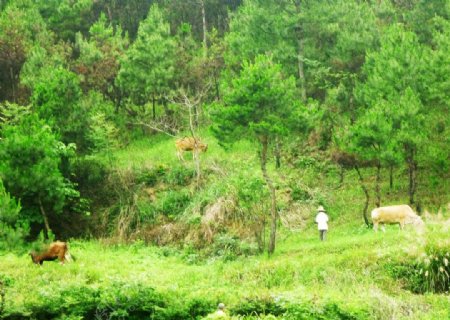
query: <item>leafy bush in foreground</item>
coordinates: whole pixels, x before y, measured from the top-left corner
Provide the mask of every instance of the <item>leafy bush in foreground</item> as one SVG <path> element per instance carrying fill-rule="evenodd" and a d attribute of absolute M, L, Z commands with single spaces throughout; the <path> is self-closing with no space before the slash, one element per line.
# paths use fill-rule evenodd
<path fill-rule="evenodd" d="M 19 203 L 5 190 L 2 180 L 0 178 L 0 249 L 11 249 L 20 246 L 23 242 L 24 238 L 29 234 L 29 224 L 20 220 L 20 213 L 21 207 Z"/>
<path fill-rule="evenodd" d="M 155 320 L 178 319 L 199 319 L 213 311 L 217 301 L 197 298 L 183 301 L 168 294 L 163 294 L 150 287 L 139 284 L 120 283 L 111 284 L 103 288 L 73 285 L 59 289 L 55 287 L 40 291 L 39 295 L 27 301 L 23 307 L 18 310 L 6 310 L 3 319 L 19 319 L 29 317 L 35 319 L 141 319 L 150 318 Z"/>
<path fill-rule="evenodd" d="M 280 299 L 269 297 L 268 298 L 248 299 L 232 309 L 232 313 L 236 315 L 253 316 L 258 319 L 260 315 L 270 315 L 290 320 L 302 320 L 319 319 L 323 320 L 340 319 L 350 320 L 367 319 L 369 316 L 367 311 L 362 309 L 353 310 L 352 308 L 341 306 L 335 302 L 331 302 L 321 306 L 309 302 L 305 303 L 288 303 Z"/>
<path fill-rule="evenodd" d="M 406 288 L 415 293 L 423 293 L 427 292 L 440 293 L 448 293 L 450 290 L 450 243 L 443 241 L 440 239 L 435 239 L 426 245 L 425 250 L 421 257 L 411 262 L 405 262 L 392 266 L 391 274 L 397 278 L 403 279 L 406 284 Z"/>

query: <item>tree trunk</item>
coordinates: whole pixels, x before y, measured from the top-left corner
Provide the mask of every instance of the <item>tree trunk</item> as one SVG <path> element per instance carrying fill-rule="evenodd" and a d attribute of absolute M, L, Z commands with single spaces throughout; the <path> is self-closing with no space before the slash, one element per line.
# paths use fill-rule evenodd
<path fill-rule="evenodd" d="M 10 73 L 11 85 L 13 98 L 13 102 L 15 103 L 17 102 L 16 99 L 15 85 L 14 84 L 15 82 L 13 69 L 14 68 L 10 67 Z"/>
<path fill-rule="evenodd" d="M 275 249 L 277 221 L 278 217 L 276 205 L 276 198 L 275 189 L 272 181 L 267 172 L 266 164 L 267 164 L 268 139 L 269 138 L 265 136 L 261 138 L 261 145 L 262 147 L 260 156 L 261 164 L 261 168 L 263 176 L 270 191 L 271 199 L 271 218 L 270 235 L 268 251 L 269 255 L 273 254 Z"/>
<path fill-rule="evenodd" d="M 391 164 L 389 168 L 389 179 L 390 191 L 394 190 L 393 189 L 393 167 L 395 167 Z"/>
<path fill-rule="evenodd" d="M 416 181 L 417 169 L 417 165 L 415 161 L 415 148 L 413 147 L 407 147 L 407 159 L 409 175 L 409 201 L 410 205 L 414 205 L 415 201 L 414 199 L 416 188 L 417 183 Z"/>
<path fill-rule="evenodd" d="M 195 105 L 193 106 L 194 118 L 194 122 L 195 128 L 198 128 L 199 124 L 199 113 L 197 105 Z"/>
<path fill-rule="evenodd" d="M 255 238 L 258 246 L 258 250 L 261 254 L 262 253 L 264 252 L 265 244 L 265 218 L 263 215 L 262 219 L 257 219 L 257 221 L 255 223 L 255 232 L 254 230 Z"/>
<path fill-rule="evenodd" d="M 365 206 L 363 212 L 363 216 L 365 224 L 366 222 L 367 227 L 370 227 L 370 224 L 367 216 L 367 212 L 370 198 L 368 190 L 364 183 L 363 177 L 357 165 L 354 166 L 354 167 L 358 174 L 359 179 L 361 187 L 365 195 L 366 199 Z"/>
<path fill-rule="evenodd" d="M 156 100 L 154 95 L 153 94 L 152 101 L 152 114 L 153 120 L 156 120 L 156 104 L 155 106 L 156 101 L 154 100 Z"/>
<path fill-rule="evenodd" d="M 338 185 L 336 189 L 337 189 L 341 188 L 344 182 L 345 176 L 345 169 L 341 164 L 339 172 L 339 181 Z"/>
<path fill-rule="evenodd" d="M 119 113 L 120 105 L 121 107 L 122 98 L 122 94 L 120 93 L 115 97 L 110 97 L 110 99 L 114 102 L 115 106 L 115 114 L 117 114 Z M 115 91 L 116 91 L 116 89 L 112 89 Z"/>
<path fill-rule="evenodd" d="M 221 100 L 220 93 L 220 87 L 217 75 L 216 76 L 215 71 L 213 76 L 215 88 L 216 93 L 216 97 L 217 101 L 220 101 Z"/>
<path fill-rule="evenodd" d="M 281 143 L 278 137 L 275 140 L 275 151 L 276 167 L 277 169 L 281 168 Z"/>
<path fill-rule="evenodd" d="M 1 279 L 0 281 L 0 317 L 2 317 L 5 306 L 5 290 L 4 285 Z"/>
<path fill-rule="evenodd" d="M 207 32 L 206 17 L 204 0 L 200 0 L 201 11 L 202 17 L 203 35 L 203 53 L 205 59 L 207 56 Z"/>
<path fill-rule="evenodd" d="M 298 72 L 300 84 L 301 97 L 303 102 L 306 102 L 306 90 L 305 86 L 304 63 L 303 64 L 304 57 L 304 50 L 303 29 L 300 21 L 298 21 L 295 30 L 296 30 L 297 50 L 297 56 Z M 297 17 L 299 17 L 301 12 L 301 0 L 295 0 L 294 2 L 295 4 Z"/>
<path fill-rule="evenodd" d="M 375 190 L 376 192 L 376 206 L 379 207 L 381 206 L 381 194 L 380 190 L 381 176 L 381 165 L 380 161 L 378 161 L 376 167 L 377 167 L 376 180 Z"/>
<path fill-rule="evenodd" d="M 44 222 L 45 230 L 44 235 L 46 239 L 49 239 L 49 234 L 51 229 L 50 228 L 48 218 L 43 206 L 40 196 L 39 199 L 39 203 L 40 209 Z"/>
<path fill-rule="evenodd" d="M 107 14 L 108 12 L 109 22 L 112 23 L 113 21 L 113 19 L 111 9 L 109 4 L 106 4 Z"/>
<path fill-rule="evenodd" d="M 188 106 L 189 116 L 189 130 L 190 128 L 191 135 L 195 142 L 194 144 L 193 157 L 196 173 L 196 188 L 199 188 L 201 175 L 201 170 L 199 153 L 199 149 L 197 145 L 197 144 L 199 140 L 197 137 L 196 133 L 196 129 L 198 128 L 195 116 L 193 113 L 192 109 L 194 109 L 194 114 L 196 111 L 196 107 L 191 105 Z"/>

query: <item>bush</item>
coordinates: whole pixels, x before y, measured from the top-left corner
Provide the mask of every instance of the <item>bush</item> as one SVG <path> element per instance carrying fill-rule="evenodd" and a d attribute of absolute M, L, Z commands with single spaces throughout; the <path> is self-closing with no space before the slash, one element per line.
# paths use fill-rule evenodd
<path fill-rule="evenodd" d="M 147 186 L 152 187 L 156 185 L 166 174 L 167 172 L 167 168 L 163 166 L 160 165 L 156 167 L 149 170 L 142 171 L 137 174 L 137 180 L 139 183 L 143 183 Z"/>
<path fill-rule="evenodd" d="M 100 159 L 93 157 L 88 156 L 86 157 L 78 157 L 74 165 L 75 180 L 79 187 L 81 191 L 89 195 L 90 197 L 96 195 L 96 198 L 105 198 L 104 200 L 110 197 L 110 193 L 105 188 L 105 181 L 109 173 L 109 171 L 106 163 Z M 101 194 L 103 189 L 104 197 L 100 197 L 97 195 Z"/>
<path fill-rule="evenodd" d="M 169 171 L 165 177 L 165 182 L 171 185 L 176 186 L 185 186 L 189 184 L 193 178 L 195 174 L 195 170 L 187 168 L 183 166 L 175 166 Z"/>
<path fill-rule="evenodd" d="M 311 303 L 292 304 L 282 299 L 269 296 L 269 297 L 253 299 L 246 299 L 240 304 L 232 308 L 232 313 L 237 315 L 248 316 L 273 315 L 288 320 L 307 320 L 311 319 L 332 320 L 340 319 L 343 320 L 356 320 L 369 318 L 369 314 L 366 310 L 360 309 L 343 308 L 343 307 L 334 302 L 327 303 L 322 306 Z"/>
<path fill-rule="evenodd" d="M 289 320 L 305 320 L 314 319 L 333 320 L 337 319 L 344 320 L 364 320 L 369 318 L 369 315 L 367 311 L 362 309 L 350 310 L 352 309 L 344 309 L 339 305 L 333 302 L 325 304 L 322 308 L 311 304 L 299 304 L 288 306 L 283 318 Z"/>
<path fill-rule="evenodd" d="M 214 239 L 213 243 L 207 250 L 207 254 L 214 256 L 221 257 L 225 261 L 230 261 L 235 260 L 239 256 L 248 256 L 253 255 L 258 253 L 258 249 L 257 245 L 240 239 L 238 237 L 228 234 L 218 234 Z"/>
<path fill-rule="evenodd" d="M 415 293 L 423 293 L 427 292 L 440 293 L 448 293 L 450 290 L 450 243 L 436 239 L 438 241 L 432 241 L 425 246 L 425 252 L 418 258 L 413 261 L 400 262 L 393 265 L 388 265 L 387 267 L 393 277 L 401 279 L 405 282 L 407 289 Z"/>
<path fill-rule="evenodd" d="M 297 201 L 303 201 L 312 200 L 313 198 L 311 194 L 306 190 L 304 190 L 297 186 L 293 186 L 292 188 L 292 192 L 291 194 L 292 200 Z"/>
<path fill-rule="evenodd" d="M 17 203 L 14 198 L 9 195 L 6 191 L 0 178 L 0 231 L 1 229 L 0 238 L 0 249 L 11 249 L 22 245 L 25 238 L 29 233 L 29 224 L 19 219 L 19 215 L 21 208 L 20 203 Z"/>
<path fill-rule="evenodd" d="M 266 315 L 270 314 L 276 316 L 281 316 L 287 311 L 285 307 L 278 303 L 271 297 L 253 298 L 248 298 L 244 300 L 238 305 L 231 308 L 232 314 L 237 315 L 247 316 L 254 315 Z"/>
<path fill-rule="evenodd" d="M 167 217 L 172 218 L 176 217 L 182 214 L 189 203 L 191 198 L 187 192 L 183 192 L 169 191 L 165 195 L 161 202 L 160 206 L 160 210 L 162 214 L 166 215 Z"/>
<path fill-rule="evenodd" d="M 40 319 L 139 319 L 169 320 L 188 319 L 200 319 L 215 309 L 215 301 L 197 298 L 191 299 L 176 297 L 158 292 L 154 288 L 135 283 L 113 282 L 103 287 L 77 286 L 73 285 L 65 287 L 51 287 L 44 291 L 40 290 L 39 295 L 27 301 L 24 306 L 17 310 L 7 310 L 1 319 L 21 319 L 25 318 Z"/>

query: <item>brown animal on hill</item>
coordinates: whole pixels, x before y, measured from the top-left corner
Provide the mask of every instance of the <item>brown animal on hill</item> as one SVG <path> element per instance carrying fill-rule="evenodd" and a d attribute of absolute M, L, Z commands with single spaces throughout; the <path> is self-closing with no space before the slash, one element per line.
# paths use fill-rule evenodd
<path fill-rule="evenodd" d="M 39 253 L 33 252 L 30 253 L 33 263 L 37 264 L 42 265 L 44 261 L 52 261 L 58 259 L 62 265 L 66 261 L 70 261 L 72 258 L 68 251 L 68 247 L 66 242 L 57 241 L 52 243 L 43 251 Z"/>
<path fill-rule="evenodd" d="M 409 205 L 395 205 L 393 206 L 389 206 L 376 208 L 371 212 L 371 216 L 373 221 L 374 229 L 376 232 L 378 229 L 378 225 L 381 224 L 382 226 L 382 230 L 385 231 L 384 224 L 399 224 L 401 230 L 407 224 L 412 224 L 417 230 L 421 230 L 424 226 L 424 223 L 420 216 L 415 213 Z"/>
<path fill-rule="evenodd" d="M 195 156 L 195 151 L 207 152 L 208 145 L 203 143 L 198 139 L 196 139 L 192 137 L 185 137 L 180 139 L 176 140 L 175 144 L 177 151 L 177 155 L 180 161 L 184 161 L 183 154 L 184 152 L 189 151 L 193 151 L 193 156 Z"/>

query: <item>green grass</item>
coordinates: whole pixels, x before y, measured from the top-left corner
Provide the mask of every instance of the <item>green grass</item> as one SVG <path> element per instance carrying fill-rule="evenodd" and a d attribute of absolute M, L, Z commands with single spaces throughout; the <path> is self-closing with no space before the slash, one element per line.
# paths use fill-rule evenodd
<path fill-rule="evenodd" d="M 449 315 L 449 296 L 444 294 L 415 295 L 402 288 L 401 282 L 391 277 L 386 270 L 386 263 L 407 256 L 414 256 L 423 250 L 424 238 L 416 237 L 412 230 L 401 232 L 392 227 L 384 234 L 362 229 L 349 230 L 343 225 L 330 230 L 328 241 L 321 243 L 316 232 L 312 227 L 301 233 L 282 232 L 276 253 L 271 257 L 264 256 L 242 257 L 228 262 L 212 258 L 193 265 L 186 262 L 183 251 L 145 246 L 140 242 L 130 245 L 106 246 L 97 241 L 71 241 L 71 251 L 77 258 L 76 262 L 61 266 L 57 263 L 47 262 L 41 267 L 33 265 L 27 255 L 5 254 L 0 258 L 0 276 L 7 280 L 6 301 L 6 312 L 23 312 L 32 305 L 40 306 L 43 299 L 52 300 L 63 288 L 70 289 L 84 287 L 106 291 L 120 283 L 150 287 L 167 296 L 176 296 L 182 301 L 190 301 L 194 299 L 204 299 L 215 302 L 222 301 L 232 310 L 236 309 L 247 299 L 280 299 L 289 304 L 305 303 L 312 308 L 320 308 L 332 301 L 345 310 L 367 310 L 369 318 L 378 319 L 436 319 L 446 319 Z"/>

